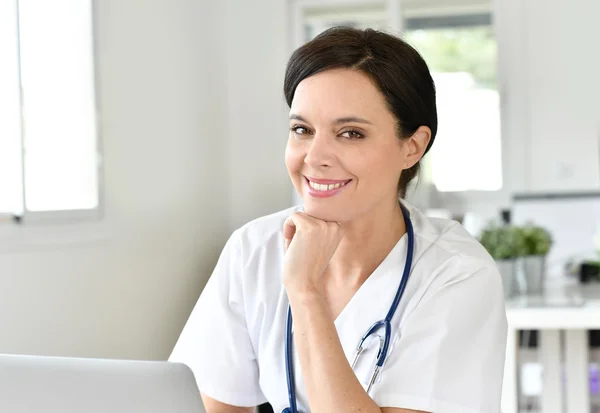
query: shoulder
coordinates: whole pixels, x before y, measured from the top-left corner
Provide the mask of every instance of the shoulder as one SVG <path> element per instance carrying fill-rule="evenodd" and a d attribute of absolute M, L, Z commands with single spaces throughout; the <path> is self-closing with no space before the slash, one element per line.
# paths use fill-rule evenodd
<path fill-rule="evenodd" d="M 439 218 L 426 217 L 422 212 L 407 204 L 414 228 L 416 249 L 415 250 L 415 268 L 420 268 L 423 282 L 428 284 L 428 288 L 456 282 L 474 276 L 482 276 L 489 279 L 491 283 L 500 283 L 500 277 L 494 260 L 476 238 L 472 235 L 457 221 Z"/>
<path fill-rule="evenodd" d="M 230 303 L 243 303 L 243 311 L 248 325 L 253 325 L 261 316 L 261 308 L 260 303 L 271 303 L 278 295 L 282 287 L 280 277 L 284 254 L 283 225 L 286 219 L 301 207 L 293 207 L 254 219 L 233 231 L 222 251 L 217 264 L 203 293 L 207 297 L 226 297 Z"/>
<path fill-rule="evenodd" d="M 245 245 L 262 245 L 275 235 L 281 234 L 285 220 L 295 212 L 302 210 L 302 206 L 295 206 L 253 219 L 235 230 L 234 233 L 239 242 Z"/>
<path fill-rule="evenodd" d="M 432 254 L 435 253 L 440 259 L 454 257 L 461 260 L 465 260 L 473 263 L 477 262 L 483 265 L 495 265 L 493 258 L 490 255 L 474 236 L 469 233 L 459 222 L 447 219 L 427 217 L 419 210 L 409 205 L 409 210 L 415 233 L 415 237 L 420 244 L 420 249 L 422 253 Z"/>
<path fill-rule="evenodd" d="M 417 209 L 411 208 L 410 211 L 415 233 L 415 250 L 413 270 L 411 274 L 413 281 L 413 309 L 419 314 L 446 314 L 450 320 L 452 314 L 472 313 L 481 315 L 481 323 L 494 319 L 500 325 L 506 325 L 502 279 L 494 260 L 481 244 L 458 222 L 445 219 L 427 217 Z"/>
<path fill-rule="evenodd" d="M 276 212 L 253 219 L 235 230 L 231 235 L 230 242 L 235 249 L 237 253 L 246 258 L 254 256 L 261 250 L 266 248 L 277 250 L 283 246 L 283 235 L 282 231 L 285 220 L 295 212 L 301 210 L 303 206 L 294 206 Z"/>

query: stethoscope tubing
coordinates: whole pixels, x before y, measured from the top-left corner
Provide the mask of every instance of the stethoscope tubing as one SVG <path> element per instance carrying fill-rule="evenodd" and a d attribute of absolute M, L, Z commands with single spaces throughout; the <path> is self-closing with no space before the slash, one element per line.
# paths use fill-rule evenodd
<path fill-rule="evenodd" d="M 382 328 L 385 329 L 383 344 L 379 351 L 374 373 L 369 384 L 370 389 L 385 361 L 388 353 L 391 339 L 391 322 L 394 316 L 406 287 L 410 275 L 414 250 L 414 229 L 408 212 L 402 204 L 401 208 L 406 227 L 407 235 L 407 251 L 406 260 L 401 281 L 393 301 L 384 320 L 380 320 L 374 323 L 363 336 L 359 342 L 354 360 L 352 366 L 353 368 L 363 349 L 363 344 L 368 338 Z M 286 368 L 286 378 L 288 391 L 289 407 L 284 409 L 281 413 L 298 413 L 293 368 L 292 328 L 293 324 L 292 314 L 290 305 L 288 305 L 286 328 L 285 358 Z"/>

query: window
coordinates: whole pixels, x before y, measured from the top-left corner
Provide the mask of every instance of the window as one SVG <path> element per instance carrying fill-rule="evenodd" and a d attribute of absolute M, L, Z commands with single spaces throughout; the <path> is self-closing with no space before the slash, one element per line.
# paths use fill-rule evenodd
<path fill-rule="evenodd" d="M 92 2 L 79 0 L 17 0 L 0 2 L 0 107 L 0 212 L 21 215 L 62 211 L 95 211 L 99 205 L 98 144 L 96 122 L 96 107 L 93 53 Z"/>
<path fill-rule="evenodd" d="M 344 26 L 360 28 L 382 28 L 386 26 L 387 22 L 387 17 L 385 7 L 376 3 L 370 3 L 362 4 L 358 3 L 344 6 L 337 5 L 313 7 L 309 7 L 305 10 L 304 17 L 304 37 L 303 41 L 309 41 L 330 27 L 343 25 Z"/>
<path fill-rule="evenodd" d="M 437 96 L 439 128 L 435 143 L 425 162 L 428 174 L 436 189 L 443 192 L 466 191 L 496 191 L 502 189 L 502 166 L 500 116 L 500 104 L 496 68 L 497 61 L 496 44 L 489 14 L 474 14 L 443 17 L 407 19 L 405 37 L 422 55 L 428 64 L 436 85 Z"/>

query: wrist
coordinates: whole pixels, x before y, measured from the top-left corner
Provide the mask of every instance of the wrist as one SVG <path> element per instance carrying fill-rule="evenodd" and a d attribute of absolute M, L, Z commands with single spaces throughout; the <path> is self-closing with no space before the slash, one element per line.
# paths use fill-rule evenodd
<path fill-rule="evenodd" d="M 314 327 L 321 324 L 323 320 L 333 321 L 333 316 L 330 312 L 325 296 L 318 290 L 311 289 L 311 290 L 294 291 L 294 292 L 288 294 L 288 298 L 295 321 L 298 325 L 302 325 L 305 329 L 309 325 Z"/>
<path fill-rule="evenodd" d="M 283 276 L 283 284 L 288 294 L 301 295 L 307 295 L 308 296 L 316 294 L 321 294 L 321 282 L 320 277 L 315 277 L 310 274 L 302 273 L 289 273 L 289 271 L 284 271 Z"/>
<path fill-rule="evenodd" d="M 289 294 L 288 292 L 288 297 L 291 308 L 295 318 L 301 317 L 302 318 L 309 317 L 310 320 L 316 314 L 327 313 L 327 307 L 325 299 L 323 295 L 316 291 L 302 291 Z"/>
<path fill-rule="evenodd" d="M 294 300 L 300 303 L 310 303 L 322 299 L 323 295 L 320 287 L 313 283 L 305 281 L 299 280 L 289 280 L 284 282 L 284 287 L 286 290 L 288 297 L 290 301 Z"/>

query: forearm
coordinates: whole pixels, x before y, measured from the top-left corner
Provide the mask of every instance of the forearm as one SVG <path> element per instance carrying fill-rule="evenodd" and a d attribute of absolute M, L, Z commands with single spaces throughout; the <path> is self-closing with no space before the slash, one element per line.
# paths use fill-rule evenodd
<path fill-rule="evenodd" d="M 316 413 L 331 412 L 337 411 L 342 412 L 381 413 L 380 409 L 367 394 L 356 377 L 347 360 L 338 337 L 337 332 L 323 297 L 317 294 L 290 294 L 290 301 L 294 323 L 294 343 L 298 353 L 311 410 Z"/>

